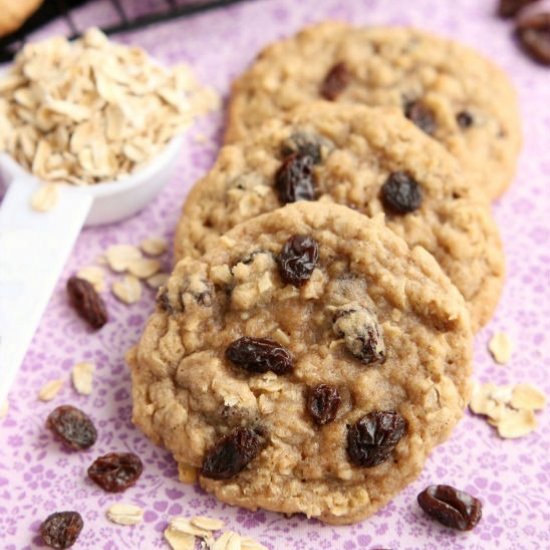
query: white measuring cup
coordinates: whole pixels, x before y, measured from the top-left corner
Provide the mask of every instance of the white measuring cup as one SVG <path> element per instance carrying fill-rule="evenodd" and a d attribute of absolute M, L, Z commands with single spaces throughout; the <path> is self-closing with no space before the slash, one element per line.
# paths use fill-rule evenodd
<path fill-rule="evenodd" d="M 35 212 L 30 207 L 31 196 L 42 183 L 5 154 L 0 154 L 0 173 L 4 182 L 8 187 L 0 208 L 0 404 L 4 402 L 66 261 L 83 226 L 102 225 L 122 220 L 135 214 L 147 205 L 171 178 L 184 138 L 178 135 L 145 167 L 119 180 L 81 187 L 60 184 L 59 200 L 51 211 Z"/>

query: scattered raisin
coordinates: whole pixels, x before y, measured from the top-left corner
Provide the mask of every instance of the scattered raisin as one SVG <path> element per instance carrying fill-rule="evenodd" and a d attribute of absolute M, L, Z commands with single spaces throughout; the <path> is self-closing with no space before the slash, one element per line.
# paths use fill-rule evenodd
<path fill-rule="evenodd" d="M 307 397 L 307 408 L 313 419 L 317 425 L 324 425 L 331 422 L 335 419 L 341 400 L 337 387 L 321 384 L 309 389 Z"/>
<path fill-rule="evenodd" d="M 52 548 L 59 549 L 65 549 L 73 546 L 81 532 L 84 524 L 81 516 L 78 512 L 72 511 L 55 512 L 47 517 L 45 521 L 41 524 L 40 531 L 41 538 L 46 545 Z"/>
<path fill-rule="evenodd" d="M 283 204 L 296 202 L 302 200 L 315 200 L 315 190 L 313 169 L 314 163 L 313 158 L 307 154 L 299 153 L 295 153 L 287 157 L 277 171 L 275 175 L 275 184 L 279 200 Z"/>
<path fill-rule="evenodd" d="M 97 438 L 97 431 L 91 419 L 82 411 L 70 405 L 62 405 L 54 409 L 49 415 L 46 422 L 46 427 L 52 431 L 57 436 L 70 448 L 76 450 L 82 450 L 90 448 L 95 442 Z"/>
<path fill-rule="evenodd" d="M 523 8 L 530 4 L 537 2 L 539 0 L 500 0 L 498 8 L 498 15 L 504 18 L 508 18 L 513 17 L 519 13 Z"/>
<path fill-rule="evenodd" d="M 320 87 L 320 95 L 327 100 L 334 101 L 344 90 L 349 84 L 351 79 L 351 75 L 345 63 L 339 62 L 330 69 L 326 75 Z"/>
<path fill-rule="evenodd" d="M 271 339 L 263 338 L 241 337 L 230 344 L 226 350 L 226 358 L 237 366 L 254 373 L 263 373 L 271 371 L 279 375 L 285 374 L 289 372 L 293 369 L 293 360 L 289 352 L 277 342 Z"/>
<path fill-rule="evenodd" d="M 98 485 L 107 492 L 121 492 L 134 485 L 142 474 L 143 469 L 143 465 L 139 457 L 133 453 L 128 452 L 122 453 L 113 452 L 97 458 L 88 469 L 88 476 Z"/>
<path fill-rule="evenodd" d="M 473 116 L 467 111 L 461 111 L 456 115 L 456 119 L 458 124 L 460 127 L 465 129 L 471 127 L 474 121 Z"/>
<path fill-rule="evenodd" d="M 380 327 L 375 315 L 367 308 L 356 305 L 348 305 L 338 309 L 334 316 L 333 323 L 333 330 L 337 336 L 344 339 L 347 349 L 364 364 L 370 364 L 383 363 L 385 360 L 385 346 Z"/>
<path fill-rule="evenodd" d="M 463 531 L 470 530 L 476 526 L 480 520 L 482 515 L 482 505 L 481 501 L 465 492 L 456 489 L 451 486 L 445 485 L 431 485 L 419 494 L 417 498 L 419 505 L 428 515 L 442 524 L 448 527 Z"/>
<path fill-rule="evenodd" d="M 205 455 L 202 466 L 201 473 L 203 476 L 214 479 L 228 479 L 236 475 L 244 469 L 259 453 L 263 445 L 263 439 L 256 431 L 244 427 L 240 427 L 235 429 L 226 436 L 220 439 Z"/>
<path fill-rule="evenodd" d="M 312 273 L 316 266 L 319 258 L 319 246 L 316 240 L 309 236 L 305 235 L 294 235 L 287 240 L 277 258 L 277 262 L 280 276 L 285 284 L 291 284 L 297 287 L 303 286 L 310 278 Z"/>
<path fill-rule="evenodd" d="M 387 460 L 395 447 L 406 431 L 406 421 L 397 411 L 374 411 L 363 416 L 354 425 L 348 426 L 347 443 L 347 451 L 350 462 L 358 466 L 373 467 Z"/>
<path fill-rule="evenodd" d="M 314 165 L 319 164 L 322 159 L 320 139 L 312 135 L 301 132 L 296 132 L 284 141 L 281 147 L 281 153 L 284 159 L 285 158 L 293 154 L 297 153 L 303 156 L 309 157 Z"/>
<path fill-rule="evenodd" d="M 391 173 L 381 188 L 381 198 L 384 208 L 388 211 L 394 214 L 405 214 L 410 213 L 418 209 L 421 205 L 423 199 L 421 189 L 412 176 L 405 172 L 398 171 Z"/>
<path fill-rule="evenodd" d="M 105 325 L 108 320 L 108 316 L 105 304 L 90 282 L 72 275 L 67 282 L 67 290 L 70 302 L 73 307 L 82 318 L 87 321 L 90 326 L 95 329 L 99 329 Z"/>
<path fill-rule="evenodd" d="M 550 12 L 543 12 L 520 18 L 516 27 L 516 33 L 520 43 L 528 55 L 534 60 L 545 65 L 550 65 Z"/>
<path fill-rule="evenodd" d="M 436 128 L 435 116 L 432 110 L 425 106 L 419 101 L 410 101 L 405 104 L 405 116 L 428 135 L 434 135 Z"/>

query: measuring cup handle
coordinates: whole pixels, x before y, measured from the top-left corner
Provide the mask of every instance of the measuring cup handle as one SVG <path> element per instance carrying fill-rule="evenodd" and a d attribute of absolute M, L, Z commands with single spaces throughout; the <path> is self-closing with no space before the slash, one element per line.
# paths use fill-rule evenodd
<path fill-rule="evenodd" d="M 43 183 L 30 179 L 12 181 L 0 207 L 0 404 L 4 401 L 29 346 L 38 324 L 76 239 L 83 225 L 92 204 L 92 196 L 63 186 L 59 190 L 57 204 L 48 212 L 35 212 L 30 206 L 31 196 Z"/>

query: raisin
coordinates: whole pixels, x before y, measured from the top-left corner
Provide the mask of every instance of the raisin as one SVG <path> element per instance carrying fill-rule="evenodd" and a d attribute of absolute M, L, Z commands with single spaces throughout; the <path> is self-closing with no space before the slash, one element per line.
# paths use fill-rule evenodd
<path fill-rule="evenodd" d="M 308 391 L 307 402 L 307 408 L 314 421 L 317 425 L 324 425 L 331 422 L 335 419 L 341 400 L 337 387 L 321 384 L 312 388 Z"/>
<path fill-rule="evenodd" d="M 480 520 L 482 515 L 482 505 L 481 501 L 465 492 L 456 489 L 448 485 L 430 485 L 418 495 L 417 500 L 420 506 L 428 515 L 442 524 L 448 527 L 463 531 L 470 530 L 476 526 Z"/>
<path fill-rule="evenodd" d="M 522 17 L 518 22 L 516 28 L 516 33 L 520 43 L 526 53 L 534 60 L 545 65 L 550 65 L 550 12 L 544 12 L 542 13 L 534 14 L 527 17 Z"/>
<path fill-rule="evenodd" d="M 263 373 L 271 371 L 279 375 L 289 373 L 293 368 L 293 360 L 289 352 L 274 340 L 263 338 L 242 337 L 230 344 L 226 350 L 226 358 L 239 367 L 254 373 Z"/>
<path fill-rule="evenodd" d="M 53 410 L 49 415 L 46 422 L 46 426 L 70 448 L 76 450 L 82 450 L 90 448 L 95 442 L 97 438 L 97 431 L 91 419 L 82 411 L 70 405 L 62 405 Z"/>
<path fill-rule="evenodd" d="M 168 291 L 166 288 L 162 288 L 159 292 L 157 299 L 157 303 L 160 309 L 164 311 L 170 315 L 174 314 L 175 310 L 171 303 L 168 295 Z"/>
<path fill-rule="evenodd" d="M 305 235 L 294 235 L 287 240 L 283 246 L 281 251 L 277 257 L 277 262 L 280 276 L 285 284 L 291 284 L 297 287 L 303 286 L 310 278 L 312 273 L 316 266 L 319 258 L 319 246 L 316 240 L 309 236 Z"/>
<path fill-rule="evenodd" d="M 456 115 L 456 119 L 458 124 L 460 127 L 465 129 L 471 127 L 474 121 L 473 116 L 467 111 L 461 111 Z"/>
<path fill-rule="evenodd" d="M 81 516 L 78 512 L 72 511 L 55 512 L 47 517 L 40 527 L 40 534 L 43 541 L 47 546 L 57 549 L 65 549 L 73 546 L 81 532 L 84 524 Z"/>
<path fill-rule="evenodd" d="M 400 439 L 405 435 L 407 425 L 404 418 L 396 411 L 374 411 L 363 416 L 353 426 L 348 426 L 347 443 L 347 451 L 350 462 L 356 465 L 366 467 L 373 467 L 387 460 Z"/>
<path fill-rule="evenodd" d="M 236 475 L 240 472 L 258 455 L 262 448 L 263 444 L 263 438 L 255 431 L 249 428 L 240 427 L 235 429 L 227 435 L 220 439 L 205 455 L 202 466 L 201 473 L 204 477 L 215 479 L 228 479 Z"/>
<path fill-rule="evenodd" d="M 275 177 L 275 184 L 279 200 L 283 204 L 291 203 L 303 200 L 315 200 L 315 190 L 313 169 L 314 163 L 312 157 L 306 154 L 296 153 L 287 157 L 277 171 Z"/>
<path fill-rule="evenodd" d="M 428 135 L 434 135 L 436 128 L 435 116 L 432 110 L 425 106 L 419 101 L 413 101 L 405 103 L 405 116 Z"/>
<path fill-rule="evenodd" d="M 351 306 L 347 305 L 339 309 L 334 316 L 333 325 L 333 330 L 338 337 L 344 338 L 345 344 L 350 353 L 356 357 L 364 364 L 370 364 L 383 363 L 385 360 L 385 346 L 380 327 L 375 315 L 368 309 L 360 306 Z"/>
<path fill-rule="evenodd" d="M 419 185 L 410 175 L 405 172 L 398 171 L 391 173 L 381 188 L 381 198 L 384 208 L 391 213 L 396 214 L 405 214 L 410 213 L 416 210 L 421 206 L 422 200 L 422 193 Z"/>
<path fill-rule="evenodd" d="M 90 282 L 72 275 L 67 282 L 67 290 L 70 302 L 81 318 L 88 322 L 91 327 L 98 330 L 108 322 L 108 316 L 105 304 Z"/>
<path fill-rule="evenodd" d="M 122 453 L 113 452 L 97 458 L 88 469 L 88 476 L 98 485 L 107 492 L 121 492 L 134 485 L 142 474 L 143 469 L 143 465 L 139 457 L 133 453 L 128 452 Z"/>
<path fill-rule="evenodd" d="M 296 153 L 310 158 L 312 163 L 315 165 L 320 163 L 322 159 L 320 139 L 312 135 L 301 132 L 296 132 L 284 141 L 281 147 L 281 153 L 284 158 Z"/>
<path fill-rule="evenodd" d="M 498 8 L 498 15 L 504 18 L 508 18 L 513 17 L 519 13 L 523 8 L 530 4 L 537 2 L 539 0 L 500 0 Z"/>
<path fill-rule="evenodd" d="M 342 62 L 339 62 L 330 69 L 326 75 L 320 87 L 320 95 L 327 100 L 334 101 L 344 90 L 349 85 L 351 78 L 351 74 L 348 69 L 346 64 Z"/>

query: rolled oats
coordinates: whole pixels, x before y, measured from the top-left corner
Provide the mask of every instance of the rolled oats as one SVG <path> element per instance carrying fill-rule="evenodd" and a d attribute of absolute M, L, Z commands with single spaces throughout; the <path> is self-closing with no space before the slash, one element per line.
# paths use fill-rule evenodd
<path fill-rule="evenodd" d="M 137 302 L 141 299 L 142 289 L 139 279 L 132 275 L 125 275 L 123 279 L 115 282 L 112 287 L 113 294 L 121 301 L 127 304 L 132 304 Z"/>
<path fill-rule="evenodd" d="M 500 364 L 505 364 L 510 360 L 512 352 L 512 342 L 509 336 L 503 332 L 497 332 L 491 338 L 488 345 L 489 350 L 495 361 Z"/>
<path fill-rule="evenodd" d="M 546 404 L 546 396 L 537 388 L 530 384 L 523 383 L 515 386 L 513 390 L 510 403 L 512 407 L 516 409 L 533 410 L 540 410 L 544 408 Z"/>
<path fill-rule="evenodd" d="M 527 435 L 536 429 L 537 424 L 535 416 L 532 410 L 523 410 L 507 409 L 506 413 L 501 417 L 496 425 L 500 437 L 505 438 L 517 438 Z"/>
<path fill-rule="evenodd" d="M 211 518 L 203 516 L 195 516 L 191 519 L 191 523 L 195 526 L 201 529 L 208 531 L 216 531 L 221 530 L 224 526 L 224 522 L 221 520 L 215 518 Z"/>
<path fill-rule="evenodd" d="M 169 277 L 170 276 L 166 273 L 159 273 L 147 278 L 146 283 L 147 281 L 147 285 L 154 289 L 158 289 L 159 288 L 165 284 Z"/>
<path fill-rule="evenodd" d="M 4 418 L 7 416 L 9 408 L 9 405 L 7 400 L 5 400 L 1 403 L 0 404 L 0 419 Z"/>
<path fill-rule="evenodd" d="M 169 526 L 164 532 L 165 539 L 169 544 L 172 550 L 194 550 L 195 546 L 195 536 L 181 532 L 176 530 Z"/>
<path fill-rule="evenodd" d="M 151 237 L 146 239 L 145 239 L 140 243 L 140 247 L 142 251 L 146 254 L 150 256 L 158 256 L 164 253 L 168 248 L 168 243 L 165 239 L 156 237 Z"/>
<path fill-rule="evenodd" d="M 250 537 L 242 537 L 241 540 L 241 546 L 242 550 L 268 550 L 268 548 Z"/>
<path fill-rule="evenodd" d="M 77 275 L 78 278 L 86 280 L 91 283 L 94 288 L 97 292 L 103 292 L 106 288 L 105 277 L 105 273 L 104 269 L 98 266 L 87 266 L 78 270 Z"/>
<path fill-rule="evenodd" d="M 121 525 L 135 525 L 141 522 L 143 518 L 144 511 L 138 506 L 130 504 L 119 503 L 115 503 L 108 508 L 106 512 L 107 518 L 114 523 Z"/>
<path fill-rule="evenodd" d="M 24 167 L 45 181 L 61 180 L 77 185 L 88 185 L 119 178 L 134 171 L 160 152 L 172 138 L 186 129 L 195 117 L 219 107 L 219 96 L 199 85 L 188 67 L 162 68 L 138 48 L 112 43 L 97 29 L 89 29 L 80 40 L 71 43 L 61 36 L 24 46 L 10 70 L 0 80 L 0 149 L 5 151 Z"/>
<path fill-rule="evenodd" d="M 124 272 L 128 269 L 131 262 L 142 258 L 141 250 L 131 245 L 120 244 L 118 245 L 113 245 L 108 248 L 105 253 L 105 257 L 108 264 L 111 269 L 116 272 Z"/>
<path fill-rule="evenodd" d="M 75 390 L 82 395 L 89 395 L 92 393 L 93 377 L 95 370 L 95 366 L 94 364 L 86 362 L 75 364 L 72 370 L 72 380 Z"/>
<path fill-rule="evenodd" d="M 214 550 L 241 550 L 241 538 L 239 534 L 235 532 L 230 531 L 226 531 L 217 539 L 215 541 L 211 548 Z"/>
<path fill-rule="evenodd" d="M 38 212 L 45 212 L 54 208 L 58 201 L 59 195 L 58 184 L 49 183 L 51 184 L 41 184 L 37 190 L 31 195 L 30 204 L 32 209 Z"/>
<path fill-rule="evenodd" d="M 54 399 L 57 395 L 61 389 L 64 383 L 63 379 L 55 379 L 46 383 L 40 390 L 38 396 L 39 400 L 46 402 Z"/>
<path fill-rule="evenodd" d="M 127 270 L 131 274 L 141 279 L 146 279 L 156 274 L 161 268 L 161 264 L 158 260 L 154 259 L 146 258 L 138 258 L 140 259 L 131 260 L 128 264 Z"/>

